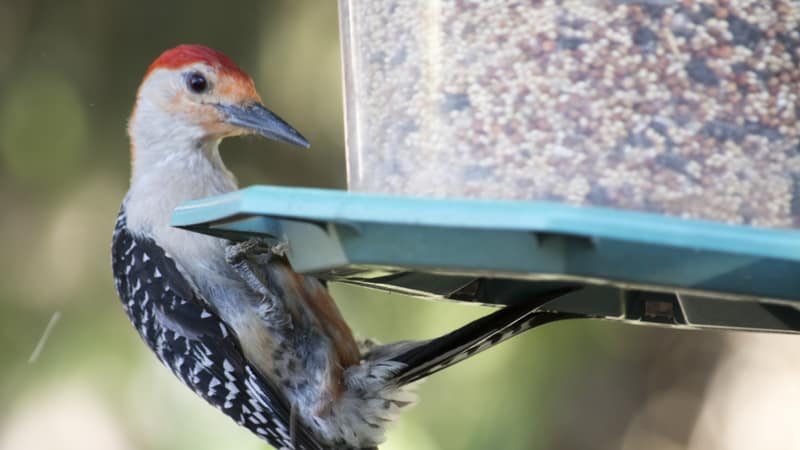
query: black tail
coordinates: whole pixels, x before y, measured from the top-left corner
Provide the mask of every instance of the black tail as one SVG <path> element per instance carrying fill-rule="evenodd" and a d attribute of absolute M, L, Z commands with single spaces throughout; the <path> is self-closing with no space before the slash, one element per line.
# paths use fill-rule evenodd
<path fill-rule="evenodd" d="M 538 310 L 541 306 L 554 299 L 573 291 L 575 289 L 560 289 L 542 295 L 534 300 L 515 305 L 507 306 L 498 311 L 483 317 L 440 337 L 431 340 L 414 343 L 403 347 L 401 351 L 388 359 L 406 364 L 404 368 L 397 372 L 393 381 L 399 386 L 414 382 L 459 362 L 532 328 L 555 321 L 583 317 L 582 315 L 567 313 Z"/>

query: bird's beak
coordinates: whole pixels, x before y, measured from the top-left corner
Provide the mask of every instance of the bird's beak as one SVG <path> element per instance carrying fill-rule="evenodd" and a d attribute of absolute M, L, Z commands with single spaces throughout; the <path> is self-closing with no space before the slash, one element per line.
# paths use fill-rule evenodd
<path fill-rule="evenodd" d="M 309 142 L 295 129 L 260 103 L 252 103 L 244 105 L 224 104 L 218 104 L 217 107 L 223 114 L 227 123 L 253 131 L 267 138 L 286 142 L 306 148 L 310 147 Z"/>

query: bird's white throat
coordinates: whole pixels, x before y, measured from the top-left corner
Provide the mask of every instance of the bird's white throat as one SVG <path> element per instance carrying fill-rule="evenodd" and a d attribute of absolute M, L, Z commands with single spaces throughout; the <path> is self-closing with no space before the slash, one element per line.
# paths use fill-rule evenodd
<path fill-rule="evenodd" d="M 171 212 L 182 202 L 223 194 L 237 189 L 235 178 L 225 167 L 218 152 L 219 141 L 174 143 L 162 141 L 151 145 L 145 149 L 134 148 L 135 153 L 131 183 L 125 202 L 128 228 L 134 233 L 153 238 L 171 255 L 183 265 L 191 265 L 196 261 L 215 261 L 222 257 L 222 240 L 170 227 Z M 134 146 L 138 142 L 133 138 Z"/>

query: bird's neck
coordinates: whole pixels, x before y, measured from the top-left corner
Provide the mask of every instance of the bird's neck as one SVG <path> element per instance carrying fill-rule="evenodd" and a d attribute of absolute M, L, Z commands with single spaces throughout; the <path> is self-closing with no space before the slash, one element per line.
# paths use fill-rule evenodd
<path fill-rule="evenodd" d="M 168 141 L 144 140 L 133 138 L 132 143 L 133 158 L 131 184 L 125 202 L 128 226 L 133 231 L 157 236 L 172 230 L 169 226 L 172 211 L 182 202 L 225 193 L 237 189 L 235 178 L 226 168 L 220 157 L 218 149 L 219 141 L 192 139 L 172 139 Z"/>

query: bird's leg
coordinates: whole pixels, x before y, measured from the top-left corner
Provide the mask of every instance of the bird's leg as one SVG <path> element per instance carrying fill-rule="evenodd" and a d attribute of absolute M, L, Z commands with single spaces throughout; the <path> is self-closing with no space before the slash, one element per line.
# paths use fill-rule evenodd
<path fill-rule="evenodd" d="M 239 244 L 226 247 L 225 257 L 228 264 L 236 271 L 243 281 L 254 291 L 266 298 L 277 298 L 277 295 L 270 289 L 264 272 L 259 261 L 254 260 L 260 255 L 243 252 Z"/>
<path fill-rule="evenodd" d="M 260 239 L 256 238 L 230 245 L 225 249 L 225 257 L 227 262 L 239 275 L 249 288 L 261 296 L 261 302 L 258 306 L 258 312 L 262 319 L 276 327 L 291 327 L 291 318 L 280 299 L 279 295 L 271 289 L 266 268 L 275 254 L 270 246 Z"/>

